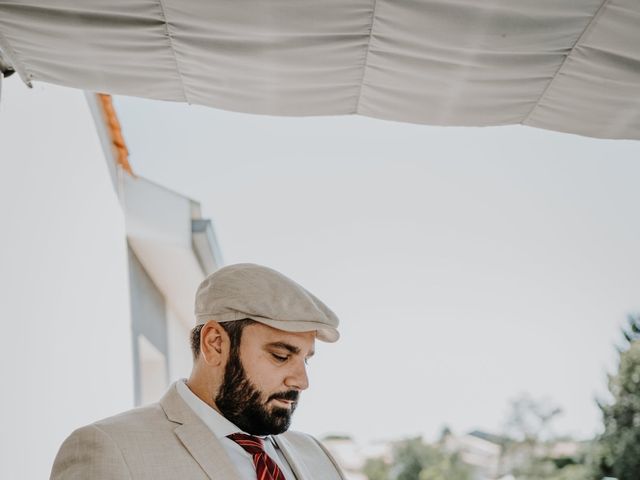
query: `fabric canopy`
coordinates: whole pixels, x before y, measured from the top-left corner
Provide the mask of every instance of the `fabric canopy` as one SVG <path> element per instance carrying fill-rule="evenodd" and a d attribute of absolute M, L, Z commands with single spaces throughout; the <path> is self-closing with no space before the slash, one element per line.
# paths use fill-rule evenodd
<path fill-rule="evenodd" d="M 426 124 L 475 126 L 521 124 L 597 137 L 640 139 L 640 0 L 95 0 L 43 0 L 39 2 L 0 0 L 0 49 L 4 58 L 25 82 L 42 81 L 94 91 L 200 104 L 229 110 L 276 115 L 329 115 L 358 114 L 377 118 Z"/>

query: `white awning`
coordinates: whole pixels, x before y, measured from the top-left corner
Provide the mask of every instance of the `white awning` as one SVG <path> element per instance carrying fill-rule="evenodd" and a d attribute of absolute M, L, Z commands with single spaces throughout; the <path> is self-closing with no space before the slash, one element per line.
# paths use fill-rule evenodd
<path fill-rule="evenodd" d="M 23 0 L 0 0 L 0 51 L 24 80 L 49 82 L 94 91 L 200 104 L 228 110 L 277 115 L 329 115 L 358 114 L 384 119 L 439 125 L 494 125 L 521 124 L 597 137 L 640 139 L 640 0 L 133 0 L 49 0 L 28 3 Z"/>

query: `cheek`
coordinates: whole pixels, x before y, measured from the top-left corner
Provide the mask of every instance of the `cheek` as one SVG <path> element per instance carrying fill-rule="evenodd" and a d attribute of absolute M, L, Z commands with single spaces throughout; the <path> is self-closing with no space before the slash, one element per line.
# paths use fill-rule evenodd
<path fill-rule="evenodd" d="M 245 366 L 245 371 L 252 384 L 262 393 L 265 398 L 273 394 L 284 390 L 284 380 L 283 369 L 264 361 L 258 362 L 254 362 L 253 364 Z"/>

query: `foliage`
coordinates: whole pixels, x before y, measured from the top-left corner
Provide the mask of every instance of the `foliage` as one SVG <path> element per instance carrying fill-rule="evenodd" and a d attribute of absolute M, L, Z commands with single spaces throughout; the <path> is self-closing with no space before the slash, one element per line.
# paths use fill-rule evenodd
<path fill-rule="evenodd" d="M 433 463 L 426 466 L 420 473 L 419 480 L 467 480 L 471 478 L 471 469 L 461 461 L 458 453 L 445 453 L 436 450 L 437 454 L 434 459 Z"/>
<path fill-rule="evenodd" d="M 392 479 L 397 480 L 469 480 L 470 472 L 455 453 L 449 453 L 438 447 L 427 445 L 419 437 L 398 443 L 394 450 L 394 464 L 392 470 Z"/>
<path fill-rule="evenodd" d="M 613 400 L 610 404 L 598 403 L 602 411 L 605 431 L 598 440 L 597 460 L 598 478 L 605 476 L 614 477 L 620 480 L 638 480 L 640 469 L 640 316 L 629 316 L 629 327 L 623 331 L 626 343 L 620 350 L 618 373 L 609 377 L 609 387 Z"/>
<path fill-rule="evenodd" d="M 551 428 L 553 420 L 562 413 L 561 409 L 546 400 L 536 400 L 526 393 L 511 401 L 506 427 L 507 436 L 523 444 L 538 445 L 542 440 L 547 440 L 553 437 L 553 432 Z"/>
<path fill-rule="evenodd" d="M 568 463 L 562 462 L 559 464 L 556 459 L 542 456 L 533 455 L 526 458 L 526 461 L 516 468 L 512 472 L 517 480 L 593 480 L 593 470 L 589 465 L 584 462 L 584 458 L 580 458 L 577 463 L 573 461 Z"/>
<path fill-rule="evenodd" d="M 368 458 L 364 466 L 363 471 L 369 480 L 389 480 L 389 472 L 390 466 L 382 458 L 376 457 L 374 458 Z"/>
<path fill-rule="evenodd" d="M 561 413 L 561 409 L 547 401 L 535 399 L 527 395 L 520 396 L 511 403 L 504 437 L 496 437 L 503 450 L 501 458 L 503 474 L 509 473 L 517 480 L 600 480 L 604 477 L 612 477 L 621 480 L 640 480 L 640 315 L 629 317 L 629 326 L 623 330 L 625 344 L 619 348 L 619 364 L 617 374 L 609 376 L 609 388 L 612 400 L 607 403 L 599 402 L 604 422 L 604 432 L 593 442 L 583 443 L 574 456 L 558 457 L 558 439 L 553 432 L 553 423 Z M 419 437 L 396 443 L 393 450 L 393 460 L 389 463 L 380 458 L 368 460 L 364 470 L 369 480 L 470 480 L 473 474 L 456 453 L 449 452 L 445 447 L 445 440 L 451 433 L 449 429 L 444 429 L 439 444 L 434 446 L 426 445 Z"/>
<path fill-rule="evenodd" d="M 423 443 L 422 439 L 418 437 L 401 442 L 395 445 L 393 456 L 394 460 L 392 471 L 394 480 L 418 480 L 423 469 L 434 461 L 434 453 L 432 448 Z"/>
<path fill-rule="evenodd" d="M 393 459 L 391 465 L 386 464 L 382 459 L 369 459 L 363 469 L 369 480 L 470 480 L 470 469 L 462 463 L 457 454 L 447 452 L 438 446 L 426 445 L 421 438 L 412 438 L 395 444 L 393 450 Z"/>
<path fill-rule="evenodd" d="M 572 464 L 564 467 L 552 473 L 546 480 L 592 480 L 592 470 L 589 466 L 582 464 Z"/>
<path fill-rule="evenodd" d="M 553 447 L 559 439 L 555 435 L 553 431 L 553 422 L 563 411 L 547 400 L 537 400 L 528 395 L 522 395 L 511 402 L 510 409 L 506 425 L 507 441 L 504 446 L 504 461 L 508 463 L 510 472 L 518 480 L 591 480 L 591 469 L 584 464 L 584 459 L 582 455 L 578 458 L 565 457 L 559 458 L 553 453 Z"/>

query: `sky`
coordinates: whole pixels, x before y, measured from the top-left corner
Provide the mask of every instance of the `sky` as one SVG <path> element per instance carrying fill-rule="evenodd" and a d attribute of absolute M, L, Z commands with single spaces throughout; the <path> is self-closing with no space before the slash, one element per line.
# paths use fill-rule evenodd
<path fill-rule="evenodd" d="M 421 435 L 433 440 L 445 424 L 458 434 L 477 429 L 501 433 L 511 400 L 525 393 L 561 406 L 563 413 L 554 426 L 558 433 L 587 438 L 599 430 L 600 418 L 595 398 L 606 398 L 606 373 L 614 370 L 619 331 L 629 313 L 640 311 L 640 231 L 638 193 L 640 173 L 640 142 L 601 140 L 519 126 L 481 128 L 441 127 L 396 123 L 354 116 L 294 118 L 249 115 L 196 106 L 123 97 L 114 98 L 134 172 L 201 202 L 203 215 L 212 219 L 226 264 L 252 261 L 270 266 L 295 279 L 327 303 L 341 319 L 341 340 L 335 344 L 320 344 L 309 367 L 310 385 L 296 413 L 293 428 L 317 435 L 346 433 L 365 443 Z"/>

